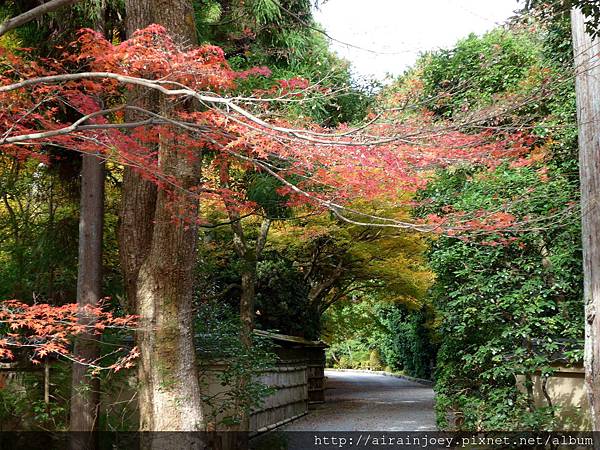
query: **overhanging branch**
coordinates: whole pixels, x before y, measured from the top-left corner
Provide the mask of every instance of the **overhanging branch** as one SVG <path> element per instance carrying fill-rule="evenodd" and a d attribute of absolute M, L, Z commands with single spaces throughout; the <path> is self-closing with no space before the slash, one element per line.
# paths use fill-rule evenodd
<path fill-rule="evenodd" d="M 78 2 L 80 0 L 52 0 L 41 5 L 31 9 L 21 14 L 7 20 L 0 24 L 0 36 L 1 36 L 16 28 L 40 17 L 45 14 L 56 10 L 64 6 L 67 6 Z"/>

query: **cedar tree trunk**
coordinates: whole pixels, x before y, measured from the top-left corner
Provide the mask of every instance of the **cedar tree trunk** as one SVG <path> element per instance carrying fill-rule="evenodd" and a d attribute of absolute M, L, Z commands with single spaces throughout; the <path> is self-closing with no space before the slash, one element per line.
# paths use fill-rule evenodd
<path fill-rule="evenodd" d="M 104 204 L 104 161 L 96 155 L 84 154 L 81 175 L 78 264 L 77 301 L 79 307 L 91 306 L 96 307 L 102 295 L 102 247 Z M 74 362 L 72 369 L 72 390 L 70 406 L 70 431 L 91 432 L 97 429 L 98 421 L 99 391 L 99 380 L 95 378 L 89 379 L 87 373 L 89 368 L 85 365 Z M 75 341 L 74 355 L 88 362 L 92 362 L 99 357 L 99 348 L 96 336 L 91 332 L 85 332 Z M 88 449 L 96 447 L 94 437 L 76 434 L 71 448 Z M 83 310 L 79 319 L 87 325 L 93 326 L 93 317 L 88 317 Z"/>
<path fill-rule="evenodd" d="M 140 431 L 196 431 L 202 429 L 204 420 L 202 411 L 193 332 L 193 271 L 196 260 L 197 227 L 193 224 L 185 224 L 173 220 L 173 211 L 185 211 L 193 217 L 197 215 L 197 201 L 184 196 L 174 200 L 163 191 L 159 191 L 131 169 L 126 169 L 124 181 L 120 237 L 120 249 L 129 303 L 139 316 L 139 329 L 137 342 L 141 355 L 138 365 L 139 389 Z M 195 29 L 192 2 L 188 0 L 126 0 L 128 36 L 138 29 L 154 23 L 163 25 L 177 42 L 187 46 L 196 44 Z M 164 138 L 158 146 L 158 163 L 163 174 L 177 178 L 185 189 L 199 183 L 200 163 L 193 164 Z M 188 433 L 177 436 L 185 442 L 174 443 L 172 438 L 152 435 L 151 442 L 145 444 L 144 448 L 202 448 L 203 443 Z M 165 100 L 146 98 L 139 100 L 135 99 L 136 104 L 168 114 Z M 132 93 L 132 99 L 139 97 L 142 91 Z"/>
<path fill-rule="evenodd" d="M 82 158 L 80 204 L 78 262 L 77 302 L 79 307 L 97 306 L 102 295 L 103 258 L 102 253 L 104 221 L 104 160 L 96 155 L 84 154 Z M 98 428 L 100 396 L 99 378 L 88 378 L 87 366 L 73 362 L 72 371 L 70 413 L 70 430 L 83 433 L 75 433 L 71 442 L 71 449 L 96 449 L 97 443 L 95 437 L 89 434 Z M 90 363 L 99 357 L 99 346 L 95 336 L 91 333 L 85 333 L 75 342 L 74 355 Z M 96 29 L 104 34 L 105 26 L 103 19 L 105 12 L 105 4 L 100 2 L 98 14 L 99 18 L 96 22 Z M 88 317 L 82 312 L 81 320 L 88 325 L 93 325 L 93 318 Z"/>
<path fill-rule="evenodd" d="M 582 213 L 582 236 L 584 283 L 585 325 L 585 379 L 592 417 L 593 431 L 600 431 L 600 210 L 599 206 L 600 198 L 600 40 L 592 38 L 586 31 L 583 13 L 575 8 L 571 13 L 576 75 L 577 110 L 579 129 L 579 158 Z"/>

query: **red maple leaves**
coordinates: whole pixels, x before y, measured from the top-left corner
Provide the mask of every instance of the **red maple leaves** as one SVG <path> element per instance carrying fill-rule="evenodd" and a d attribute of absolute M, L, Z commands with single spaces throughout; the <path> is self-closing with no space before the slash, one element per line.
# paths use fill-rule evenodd
<path fill-rule="evenodd" d="M 0 143 L 4 151 L 19 157 L 45 157 L 44 145 L 60 146 L 83 152 L 98 154 L 134 168 L 173 198 L 184 195 L 210 201 L 219 200 L 237 204 L 240 209 L 252 210 L 256 205 L 245 200 L 244 186 L 240 183 L 224 190 L 218 175 L 223 164 L 244 171 L 266 172 L 279 179 L 282 193 L 288 195 L 292 205 L 302 204 L 317 208 L 335 208 L 340 215 L 346 205 L 356 199 L 390 199 L 397 202 L 400 193 L 412 192 L 426 185 L 432 170 L 463 162 L 495 167 L 506 159 L 514 159 L 514 165 L 528 165 L 535 159 L 527 157 L 533 142 L 526 134 L 492 132 L 464 133 L 450 124 L 436 122 L 425 111 L 409 114 L 392 110 L 373 116 L 365 126 L 354 129 L 345 126 L 332 130 L 304 123 L 302 128 L 295 128 L 294 123 L 279 117 L 266 121 L 258 116 L 277 111 L 276 101 L 289 94 L 295 97 L 308 95 L 310 84 L 304 79 L 274 80 L 272 90 L 257 92 L 255 99 L 240 99 L 245 106 L 240 106 L 232 96 L 238 81 L 254 76 L 270 77 L 270 71 L 265 66 L 237 72 L 230 68 L 220 48 L 208 45 L 187 49 L 179 48 L 161 26 L 153 25 L 135 33 L 131 39 L 114 45 L 92 30 L 85 29 L 64 54 L 61 62 L 45 60 L 33 65 L 13 55 L 3 55 L 4 64 L 10 68 L 0 78 L 3 86 L 25 79 L 29 81 L 19 89 L 0 90 Z M 183 188 L 181 180 L 164 174 L 155 149 L 163 141 L 175 146 L 183 164 L 191 165 L 200 159 L 204 165 L 202 185 Z M 140 95 L 163 95 L 162 112 L 127 104 L 128 92 L 135 88 Z M 189 109 L 173 108 L 170 115 L 164 116 L 164 104 L 174 105 L 182 102 L 189 103 Z M 194 221 L 199 219 L 176 210 L 174 219 Z M 482 224 L 469 221 L 461 224 L 462 231 L 472 227 L 482 230 Z M 505 226 L 510 220 L 494 220 L 496 228 Z M 445 229 L 433 220 L 430 230 Z M 257 98 L 266 95 L 277 95 L 277 99 Z"/>
<path fill-rule="evenodd" d="M 102 333 L 108 329 L 130 331 L 136 326 L 136 318 L 132 316 L 118 317 L 107 311 L 102 307 L 88 307 L 81 308 L 76 304 L 68 304 L 60 306 L 54 306 L 42 303 L 29 305 L 17 300 L 4 300 L 0 305 L 0 328 L 3 332 L 0 341 L 0 359 L 13 359 L 15 355 L 15 349 L 29 350 L 29 357 L 32 362 L 37 363 L 43 358 L 49 355 L 59 355 L 73 359 L 71 344 L 74 338 L 83 334 L 95 336 L 99 339 Z M 135 348 L 126 352 L 126 354 L 104 368 L 116 370 L 130 366 L 137 353 Z M 85 363 L 97 369 L 101 368 L 101 361 L 85 361 Z M 82 321 L 83 316 L 86 320 Z"/>

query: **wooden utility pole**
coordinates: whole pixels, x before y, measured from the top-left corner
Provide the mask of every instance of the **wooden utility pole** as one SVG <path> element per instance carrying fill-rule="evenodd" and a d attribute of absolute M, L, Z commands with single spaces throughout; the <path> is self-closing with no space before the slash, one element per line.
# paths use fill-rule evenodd
<path fill-rule="evenodd" d="M 576 77 L 577 113 L 579 128 L 579 157 L 582 213 L 582 230 L 585 318 L 585 355 L 584 360 L 586 385 L 592 417 L 593 431 L 600 431 L 600 39 L 591 37 L 586 31 L 585 18 L 580 9 L 573 9 L 571 15 Z"/>

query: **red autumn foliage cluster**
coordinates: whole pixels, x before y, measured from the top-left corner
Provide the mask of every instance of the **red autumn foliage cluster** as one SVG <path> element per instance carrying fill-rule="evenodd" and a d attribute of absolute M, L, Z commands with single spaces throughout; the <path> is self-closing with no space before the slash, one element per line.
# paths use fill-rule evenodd
<path fill-rule="evenodd" d="M 99 337 L 107 329 L 129 331 L 135 327 L 137 319 L 133 316 L 118 317 L 100 307 L 90 307 L 80 308 L 75 304 L 67 304 L 60 306 L 51 306 L 47 304 L 37 304 L 29 305 L 16 300 L 5 300 L 0 305 L 0 360 L 5 359 L 10 360 L 15 358 L 15 349 L 30 349 L 30 360 L 36 364 L 49 355 L 60 355 L 72 358 L 71 351 L 71 345 L 73 338 L 85 334 Z M 130 367 L 137 356 L 137 349 L 134 348 L 104 368 L 115 370 Z M 94 368 L 101 368 L 102 361 L 84 361 Z"/>
<path fill-rule="evenodd" d="M 159 25 L 154 25 L 135 33 L 131 39 L 114 45 L 92 30 L 83 30 L 59 61 L 45 60 L 33 64 L 13 54 L 2 54 L 4 69 L 0 81 L 4 86 L 21 80 L 65 74 L 92 73 L 72 79 L 33 83 L 18 89 L 1 92 L 0 130 L 3 134 L 3 150 L 19 157 L 45 157 L 45 146 L 55 145 L 83 152 L 98 154 L 136 168 L 147 178 L 172 194 L 235 202 L 239 208 L 254 208 L 252 202 L 247 201 L 243 186 L 223 187 L 221 167 L 234 165 L 240 170 L 267 171 L 283 184 L 281 194 L 289 194 L 290 203 L 326 207 L 332 203 L 343 205 L 355 199 L 396 198 L 400 192 L 414 191 L 427 183 L 426 172 L 463 161 L 492 166 L 508 158 L 518 159 L 516 164 L 528 164 L 529 137 L 517 134 L 501 135 L 492 132 L 469 134 L 438 124 L 425 112 L 409 118 L 386 114 L 365 128 L 329 130 L 315 125 L 297 130 L 292 123 L 279 119 L 267 123 L 257 116 L 272 106 L 267 101 L 254 111 L 243 109 L 225 97 L 234 93 L 236 80 L 256 76 L 270 77 L 270 71 L 263 67 L 237 72 L 229 67 L 220 48 L 208 45 L 186 50 L 180 49 Z M 140 79 L 153 82 L 144 95 L 158 88 L 170 89 L 165 101 L 175 103 L 190 100 L 190 94 L 212 92 L 208 102 L 202 97 L 196 106 L 166 118 L 153 111 L 133 110 L 127 106 L 127 97 L 132 88 L 140 89 Z M 205 168 L 202 184 L 184 191 L 176 178 L 164 175 L 154 149 L 163 139 L 173 143 L 190 163 L 202 158 Z M 274 81 L 273 86 L 286 94 L 292 91 L 299 95 L 310 86 L 307 81 L 295 79 Z M 29 137 L 15 142 L 19 136 Z M 182 211 L 175 214 L 181 219 Z"/>

